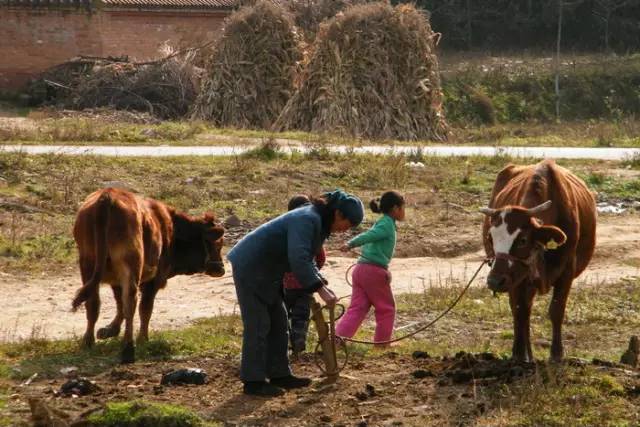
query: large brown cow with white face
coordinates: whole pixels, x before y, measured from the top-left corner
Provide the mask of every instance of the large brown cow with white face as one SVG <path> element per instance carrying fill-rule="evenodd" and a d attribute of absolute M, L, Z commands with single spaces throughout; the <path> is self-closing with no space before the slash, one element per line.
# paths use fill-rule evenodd
<path fill-rule="evenodd" d="M 224 229 L 215 223 L 215 218 L 208 214 L 201 218 L 192 218 L 152 199 L 146 199 L 121 189 L 108 188 L 94 192 L 88 196 L 78 212 L 74 228 L 74 237 L 78 247 L 80 268 L 83 284 L 72 303 L 74 311 L 84 302 L 86 308 L 87 328 L 82 342 L 89 347 L 95 343 L 94 330 L 100 309 L 99 283 L 107 283 L 111 285 L 117 306 L 117 314 L 109 325 L 98 330 L 97 337 L 102 339 L 119 335 L 121 324 L 125 321 L 124 341 L 121 359 L 122 363 L 132 363 L 135 359 L 133 340 L 133 318 L 137 303 L 137 292 L 141 294 L 139 309 L 140 321 L 139 342 L 148 340 L 148 328 L 156 293 L 166 285 L 168 278 L 183 274 L 204 273 L 215 277 L 224 275 L 224 265 L 221 257 Z"/>
<path fill-rule="evenodd" d="M 567 170 L 546 159 L 536 165 L 524 166 L 509 165 L 498 174 L 492 193 L 489 207 L 480 210 L 486 215 L 483 228 L 483 240 L 487 256 L 494 261 L 487 280 L 488 287 L 495 292 L 508 292 L 514 325 L 513 358 L 520 361 L 533 361 L 530 338 L 530 316 L 535 293 L 545 294 L 553 287 L 553 295 L 549 309 L 553 332 L 551 350 L 551 359 L 562 360 L 563 352 L 561 331 L 567 300 L 573 280 L 586 268 L 594 252 L 596 228 L 596 205 L 594 197 L 583 181 Z"/>

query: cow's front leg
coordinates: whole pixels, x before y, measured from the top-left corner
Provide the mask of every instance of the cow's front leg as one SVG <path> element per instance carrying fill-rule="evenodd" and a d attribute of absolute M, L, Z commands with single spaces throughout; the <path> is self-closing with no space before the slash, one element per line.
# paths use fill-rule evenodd
<path fill-rule="evenodd" d="M 140 323 L 140 328 L 137 341 L 139 343 L 148 341 L 149 329 L 149 322 L 152 314 L 155 298 L 158 291 L 162 286 L 154 281 L 150 281 L 142 284 L 141 289 L 141 298 L 139 307 Z"/>
<path fill-rule="evenodd" d="M 101 328 L 97 331 L 97 339 L 106 339 L 112 337 L 117 337 L 120 332 L 123 319 L 122 287 L 116 285 L 111 285 L 117 309 L 116 315 L 110 324 L 105 327 Z"/>
<path fill-rule="evenodd" d="M 549 309 L 549 315 L 552 325 L 552 342 L 550 352 L 550 356 L 551 360 L 558 362 L 562 360 L 564 356 L 562 337 L 562 325 L 564 318 L 567 302 L 573 279 L 573 271 L 567 269 L 554 285 L 553 293 Z"/>
<path fill-rule="evenodd" d="M 536 288 L 527 284 L 529 283 L 525 283 L 518 286 L 509 293 L 510 297 L 510 304 L 512 313 L 514 329 L 514 338 L 512 350 L 512 358 L 519 362 L 533 362 L 533 356 L 530 337 L 530 318 L 533 301 L 536 292 Z"/>

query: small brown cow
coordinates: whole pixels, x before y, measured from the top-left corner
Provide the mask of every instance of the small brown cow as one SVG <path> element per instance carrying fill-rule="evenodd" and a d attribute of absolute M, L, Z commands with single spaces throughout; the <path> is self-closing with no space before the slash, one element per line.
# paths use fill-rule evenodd
<path fill-rule="evenodd" d="M 141 295 L 139 310 L 140 320 L 139 343 L 148 340 L 148 328 L 156 293 L 165 286 L 169 278 L 182 274 L 204 273 L 216 277 L 224 275 L 224 265 L 221 257 L 224 229 L 215 223 L 215 218 L 208 214 L 200 219 L 192 218 L 152 199 L 145 199 L 122 189 L 106 188 L 95 192 L 88 196 L 78 212 L 74 228 L 74 237 L 78 247 L 80 268 L 83 285 L 71 304 L 75 311 L 84 301 L 86 310 L 87 327 L 83 340 L 84 345 L 90 347 L 95 343 L 94 330 L 100 309 L 99 283 L 107 283 L 111 285 L 117 306 L 117 314 L 109 325 L 98 330 L 97 337 L 103 339 L 119 335 L 121 324 L 125 320 L 125 331 L 121 358 L 122 364 L 135 362 L 135 352 L 133 342 L 133 319 L 139 290 Z"/>
<path fill-rule="evenodd" d="M 594 197 L 583 181 L 551 160 L 545 160 L 536 165 L 518 167 L 510 164 L 499 173 L 495 183 L 488 208 L 480 209 L 486 216 L 483 228 L 483 241 L 487 256 L 493 260 L 492 268 L 487 279 L 488 287 L 495 292 L 508 292 L 514 325 L 514 337 L 512 356 L 515 360 L 528 362 L 533 361 L 530 339 L 530 316 L 535 293 L 545 294 L 553 287 L 553 295 L 549 309 L 553 332 L 552 336 L 551 355 L 552 360 L 560 360 L 563 356 L 561 329 L 568 297 L 573 280 L 586 268 L 594 252 L 596 233 L 596 205 Z"/>

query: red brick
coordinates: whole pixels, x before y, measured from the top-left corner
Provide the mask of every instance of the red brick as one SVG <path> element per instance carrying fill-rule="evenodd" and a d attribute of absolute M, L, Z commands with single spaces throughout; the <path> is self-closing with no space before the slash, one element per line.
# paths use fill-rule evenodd
<path fill-rule="evenodd" d="M 160 47 L 166 43 L 175 47 L 200 46 L 218 36 L 224 19 L 229 12 L 217 11 L 118 11 L 101 9 L 90 13 L 84 10 L 28 9 L 10 8 L 0 8 L 0 85 L 0 89 L 16 90 L 25 85 L 30 79 L 50 67 L 79 55 L 94 56 L 126 56 L 136 60 L 147 60 L 161 57 Z"/>

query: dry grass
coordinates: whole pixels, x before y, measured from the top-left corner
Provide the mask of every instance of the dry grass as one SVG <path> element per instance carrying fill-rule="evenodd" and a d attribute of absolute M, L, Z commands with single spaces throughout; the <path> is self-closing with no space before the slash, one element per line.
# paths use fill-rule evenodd
<path fill-rule="evenodd" d="M 403 234 L 397 249 L 399 256 L 453 256 L 479 249 L 478 227 L 479 219 L 473 212 L 486 203 L 497 172 L 512 159 L 503 157 L 491 158 L 443 158 L 426 156 L 418 150 L 410 156 L 332 154 L 320 144 L 305 154 L 298 152 L 287 155 L 275 148 L 267 138 L 263 146 L 244 155 L 222 158 L 193 157 L 145 158 L 77 157 L 57 155 L 30 156 L 19 153 L 0 153 L 0 205 L 0 270 L 19 274 L 61 271 L 72 265 L 77 254 L 70 234 L 77 206 L 88 194 L 105 185 L 121 185 L 194 214 L 209 210 L 224 218 L 233 213 L 253 226 L 279 214 L 285 209 L 289 196 L 299 193 L 315 193 L 339 187 L 355 192 L 366 201 L 390 188 L 398 189 L 409 198 L 408 221 L 402 225 Z M 603 201 L 640 198 L 640 180 L 633 170 L 638 168 L 638 162 L 562 161 L 562 165 L 569 167 L 585 179 Z M 423 161 L 424 169 L 405 166 L 408 161 Z M 229 246 L 239 237 L 243 228 L 228 240 Z M 368 213 L 364 228 L 376 217 Z M 628 168 L 630 173 L 619 175 L 614 171 Z M 341 239 L 332 239 L 329 245 L 340 245 Z"/>
<path fill-rule="evenodd" d="M 412 6 L 400 5 L 394 8 L 387 4 L 377 3 L 351 7 L 322 27 L 312 48 L 312 54 L 302 76 L 300 87 L 285 107 L 274 127 L 278 129 L 295 129 L 314 132 L 328 132 L 374 139 L 393 139 L 410 140 L 429 139 L 442 141 L 446 138 L 448 129 L 442 111 L 442 95 L 433 32 L 426 17 Z"/>
<path fill-rule="evenodd" d="M 255 6 L 245 7 L 232 15 L 226 21 L 222 37 L 216 46 L 207 66 L 207 76 L 195 106 L 193 117 L 210 121 L 217 126 L 231 126 L 241 128 L 269 128 L 293 93 L 297 70 L 297 64 L 302 55 L 291 17 L 281 8 L 266 0 L 258 2 Z"/>

